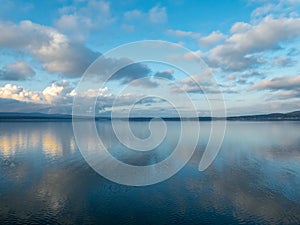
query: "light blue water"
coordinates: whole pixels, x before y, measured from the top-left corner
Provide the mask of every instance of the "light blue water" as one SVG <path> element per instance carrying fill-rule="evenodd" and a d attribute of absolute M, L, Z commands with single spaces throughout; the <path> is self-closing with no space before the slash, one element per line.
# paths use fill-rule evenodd
<path fill-rule="evenodd" d="M 198 172 L 198 164 L 207 140 L 210 127 L 208 122 L 201 123 L 201 134 L 196 151 L 187 165 L 176 175 L 164 182 L 146 187 L 132 187 L 116 184 L 98 175 L 84 160 L 76 145 L 71 122 L 31 122 L 23 123 L 0 123 L 0 224 L 46 223 L 53 224 L 192 224 L 300 224 L 300 122 L 228 122 L 224 143 L 218 156 L 211 166 L 204 172 Z M 105 141 L 112 155 L 125 162 L 137 165 L 148 165 L 163 160 L 171 153 L 178 140 L 180 122 L 166 122 L 169 128 L 166 139 L 158 148 L 145 154 L 130 151 L 120 144 L 114 136 L 109 122 L 97 122 L 99 134 Z M 132 122 L 131 126 L 138 136 L 144 137 L 148 136 L 147 122 Z M 191 133 L 197 124 L 189 124 Z"/>

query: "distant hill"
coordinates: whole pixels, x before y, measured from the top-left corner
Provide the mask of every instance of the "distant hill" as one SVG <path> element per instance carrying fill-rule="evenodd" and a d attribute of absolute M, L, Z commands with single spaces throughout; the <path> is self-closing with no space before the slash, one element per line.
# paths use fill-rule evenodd
<path fill-rule="evenodd" d="M 276 113 L 257 115 L 253 115 L 239 116 L 235 116 L 227 117 L 227 120 L 240 120 L 245 121 L 243 120 L 250 121 L 273 121 L 290 120 L 294 121 L 296 120 L 300 120 L 300 111 L 293 111 L 295 112 L 285 113 Z"/>
<path fill-rule="evenodd" d="M 71 120 L 72 118 L 72 116 L 71 115 L 59 114 L 53 114 L 35 113 L 16 113 L 4 112 L 0 112 L 0 122 L 3 121 L 3 122 L 6 121 L 54 121 Z"/>
<path fill-rule="evenodd" d="M 187 120 L 202 121 L 221 120 L 225 119 L 231 121 L 296 121 L 300 120 L 300 111 L 293 111 L 295 112 L 283 113 L 274 113 L 268 114 L 252 115 L 234 116 L 230 116 L 225 118 L 217 117 L 214 118 L 210 117 L 182 118 L 176 117 L 169 117 L 161 118 L 167 121 L 174 121 Z M 72 115 L 62 114 L 55 114 L 33 113 L 20 113 L 0 112 L 0 122 L 15 121 L 72 121 Z M 131 121 L 150 121 L 153 117 L 132 117 L 128 119 Z M 96 117 L 95 120 L 109 120 L 112 118 L 106 117 Z M 128 120 L 125 118 L 113 118 L 115 119 L 124 120 Z M 80 117 L 83 119 L 91 119 L 88 117 Z"/>

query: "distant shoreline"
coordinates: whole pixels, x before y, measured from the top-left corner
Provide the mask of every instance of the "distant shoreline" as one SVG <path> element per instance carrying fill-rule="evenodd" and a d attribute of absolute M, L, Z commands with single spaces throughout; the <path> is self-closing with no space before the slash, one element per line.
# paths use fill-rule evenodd
<path fill-rule="evenodd" d="M 223 117 L 196 117 L 192 118 L 184 117 L 186 118 L 172 117 L 167 117 L 159 118 L 165 121 L 213 121 L 217 120 L 238 121 L 300 121 L 300 111 L 296 111 L 288 113 L 277 113 L 254 115 L 235 116 Z M 29 113 L 0 113 L 0 122 L 63 122 L 72 121 L 72 115 L 58 114 Z M 131 117 L 129 118 L 113 118 L 113 120 L 129 121 L 149 121 L 157 117 Z M 89 120 L 104 121 L 108 121 L 112 120 L 110 117 L 97 117 L 93 118 L 87 117 L 76 117 L 76 120 Z"/>

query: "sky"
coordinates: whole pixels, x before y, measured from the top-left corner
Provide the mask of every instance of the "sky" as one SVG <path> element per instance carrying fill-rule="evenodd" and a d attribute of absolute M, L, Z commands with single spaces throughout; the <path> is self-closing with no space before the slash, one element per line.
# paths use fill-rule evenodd
<path fill-rule="evenodd" d="M 227 115 L 239 115 L 295 111 L 300 109 L 300 0 L 226 0 L 220 1 L 182 0 L 150 1 L 126 0 L 122 1 L 96 0 L 18 1 L 0 0 L 0 112 L 34 112 L 72 114 L 73 98 L 80 98 L 82 103 L 92 99 L 96 100 L 95 113 L 101 115 L 111 115 L 112 110 L 121 114 L 129 111 L 135 116 L 173 116 L 180 111 L 186 116 L 194 115 L 193 109 L 198 115 L 210 115 L 212 109 L 222 111 L 221 93 L 226 107 Z M 85 91 L 80 93 L 78 86 L 83 75 L 88 68 L 98 57 L 105 56 L 110 51 L 126 44 L 146 40 L 160 40 L 172 43 L 179 48 L 188 49 L 189 53 L 175 56 L 170 54 L 165 57 L 174 60 L 173 64 L 154 62 L 135 62 L 130 58 L 106 58 L 106 63 L 97 67 L 97 77 Z M 195 58 L 206 64 L 193 74 L 188 74 L 176 66 L 176 61 L 191 63 Z M 117 67 L 128 59 L 132 64 L 118 71 L 108 82 L 104 83 L 105 71 L 109 68 Z M 187 104 L 187 95 L 193 104 L 194 108 Z"/>

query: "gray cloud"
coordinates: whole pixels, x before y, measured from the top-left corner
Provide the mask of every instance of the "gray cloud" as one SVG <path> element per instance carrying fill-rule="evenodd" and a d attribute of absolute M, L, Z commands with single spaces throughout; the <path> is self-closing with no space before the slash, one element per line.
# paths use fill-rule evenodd
<path fill-rule="evenodd" d="M 294 66 L 297 62 L 297 61 L 290 58 L 284 57 L 278 57 L 274 59 L 274 63 L 276 66 L 283 67 L 290 67 Z"/>
<path fill-rule="evenodd" d="M 172 91 L 175 93 L 189 92 L 190 93 L 202 93 L 207 90 L 207 91 L 211 92 L 214 88 L 218 88 L 216 86 L 214 87 L 213 88 L 214 84 L 211 78 L 213 71 L 209 69 L 207 69 L 200 74 L 192 76 L 190 76 L 176 82 L 176 84 L 172 85 Z M 200 84 L 201 86 L 198 85 Z"/>
<path fill-rule="evenodd" d="M 174 74 L 174 70 L 166 70 L 164 71 L 159 71 L 154 74 L 154 77 L 167 78 L 165 79 L 173 80 L 175 79 L 173 75 Z"/>
<path fill-rule="evenodd" d="M 1 98 L 0 99 L 0 104 L 1 112 L 43 112 L 48 112 L 48 110 L 47 109 L 51 106 L 49 105 L 39 104 L 32 102 L 26 102 L 13 99 Z"/>
<path fill-rule="evenodd" d="M 262 114 L 266 114 L 272 112 L 289 112 L 294 111 L 300 108 L 300 104 L 299 99 L 295 100 L 290 99 L 292 100 L 286 99 L 285 101 L 272 99 L 271 101 L 269 98 L 269 101 L 263 101 L 257 102 L 250 104 L 239 104 L 239 106 L 237 106 L 227 107 L 227 111 L 228 115 L 241 115 Z"/>
<path fill-rule="evenodd" d="M 52 73 L 56 73 L 70 77 L 77 77 L 82 75 L 85 70 L 100 54 L 93 51 L 78 43 L 72 42 L 65 36 L 52 28 L 36 24 L 29 21 L 23 21 L 19 24 L 9 23 L 0 23 L 0 47 L 24 52 L 33 56 L 39 60 L 46 71 Z"/>
<path fill-rule="evenodd" d="M 281 77 L 277 77 L 270 79 L 264 80 L 257 83 L 251 87 L 250 86 L 250 90 L 264 90 L 264 89 L 277 91 L 278 90 L 289 90 L 300 89 L 300 76 L 279 76 Z"/>
<path fill-rule="evenodd" d="M 209 94 L 228 93 L 237 93 L 237 92 L 231 89 L 230 88 L 230 87 L 219 84 L 217 84 L 213 77 L 213 70 L 211 69 L 207 69 L 200 74 L 188 77 L 183 79 L 176 82 L 176 84 L 172 84 L 171 87 L 172 92 L 177 93 L 181 93 L 185 92 L 192 93 Z"/>
<path fill-rule="evenodd" d="M 123 68 L 117 72 L 112 76 L 112 79 L 121 80 L 122 84 L 125 84 L 130 82 L 136 79 L 143 78 L 141 77 L 146 77 L 150 75 L 151 71 L 145 64 L 139 63 L 134 63 Z M 118 64 L 118 61 L 115 61 L 116 64 Z"/>
<path fill-rule="evenodd" d="M 300 54 L 300 51 L 296 48 L 291 48 L 290 50 L 289 48 L 287 55 L 290 56 L 296 56 Z"/>
<path fill-rule="evenodd" d="M 154 88 L 159 86 L 159 84 L 157 82 L 153 81 L 149 78 L 144 78 L 142 79 L 138 79 L 133 81 L 131 84 L 135 86 L 141 86 L 147 88 Z"/>
<path fill-rule="evenodd" d="M 103 57 L 97 61 L 88 69 L 86 74 L 87 76 L 96 77 L 103 81 L 112 80 L 118 80 L 123 85 L 133 82 L 133 84 L 137 86 L 152 87 L 157 86 L 157 84 L 149 79 L 152 72 L 150 68 L 146 64 L 140 63 L 135 63 L 128 58 L 121 58 L 119 59 Z M 141 81 L 137 80 L 141 78 L 148 78 Z M 113 74 L 109 74 L 113 71 L 118 71 Z M 124 65 L 128 65 L 124 67 Z"/>
<path fill-rule="evenodd" d="M 296 98 L 300 98 L 300 76 L 280 76 L 282 77 L 277 77 L 259 82 L 253 85 L 248 89 L 251 90 L 269 90 L 276 93 L 269 98 L 270 99 L 285 99 Z"/>
<path fill-rule="evenodd" d="M 298 90 L 294 90 L 284 91 L 280 91 L 280 92 L 275 94 L 270 97 L 270 99 L 278 99 L 285 100 L 295 98 L 300 98 L 300 89 Z"/>
<path fill-rule="evenodd" d="M 0 69 L 0 79 L 5 80 L 24 80 L 31 77 L 35 75 L 35 71 L 25 62 L 20 61 L 10 64 L 6 65 L 1 71 Z"/>
<path fill-rule="evenodd" d="M 261 72 L 254 70 L 245 70 L 247 71 L 240 72 L 236 72 L 229 75 L 225 77 L 224 82 L 231 82 L 230 85 L 232 85 L 232 86 L 237 84 L 246 85 L 253 84 L 253 78 L 258 79 L 263 79 L 267 76 L 266 75 L 261 73 Z"/>
<path fill-rule="evenodd" d="M 29 54 L 39 60 L 46 71 L 52 73 L 56 73 L 68 77 L 80 77 L 92 62 L 98 58 L 101 54 L 93 51 L 79 43 L 71 41 L 64 35 L 52 28 L 35 24 L 30 21 L 23 21 L 19 24 L 7 23 L 0 23 L 0 47 L 23 52 Z M 150 75 L 151 71 L 145 64 L 139 63 L 135 63 L 122 69 L 115 74 L 111 79 L 119 80 L 124 84 L 141 77 L 146 77 Z M 17 72 L 16 67 L 18 66 L 14 64 L 14 68 L 5 68 L 1 71 L 2 79 L 6 79 L 15 80 L 22 77 L 32 75 L 32 71 L 24 63 L 20 65 Z M 106 59 L 105 62 L 98 66 L 96 66 L 95 73 L 104 74 L 107 68 L 117 67 L 125 61 L 130 62 L 130 59 Z"/>

